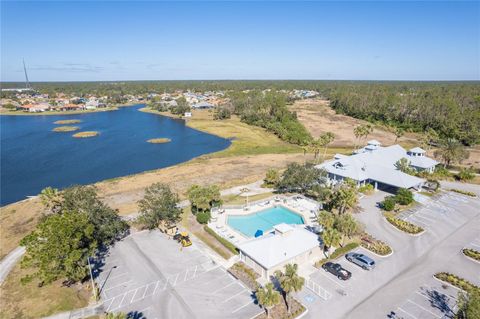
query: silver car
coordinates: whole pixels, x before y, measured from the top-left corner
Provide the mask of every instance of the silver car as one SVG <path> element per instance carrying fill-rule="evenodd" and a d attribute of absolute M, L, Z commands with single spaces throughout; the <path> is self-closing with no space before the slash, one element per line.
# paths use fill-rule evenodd
<path fill-rule="evenodd" d="M 352 252 L 345 255 L 346 259 L 351 262 L 361 267 L 366 270 L 371 270 L 376 267 L 375 266 L 375 261 L 363 254 L 359 253 L 354 253 Z"/>

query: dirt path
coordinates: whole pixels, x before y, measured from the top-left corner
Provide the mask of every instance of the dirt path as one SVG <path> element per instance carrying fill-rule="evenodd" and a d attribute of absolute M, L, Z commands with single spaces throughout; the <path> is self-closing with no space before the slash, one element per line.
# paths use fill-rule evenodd
<path fill-rule="evenodd" d="M 329 101 L 321 99 L 297 100 L 289 109 L 296 112 L 299 119 L 315 138 L 326 132 L 332 132 L 336 135 L 332 146 L 342 147 L 353 146 L 355 138 L 353 131 L 356 126 L 367 123 L 366 121 L 359 120 L 346 115 L 336 114 L 334 110 L 329 107 Z M 395 135 L 379 127 L 375 127 L 374 132 L 368 136 L 368 140 L 375 139 L 386 145 L 390 145 L 395 143 Z M 400 138 L 397 142 L 401 144 L 415 144 L 415 134 L 406 134 L 406 136 Z"/>

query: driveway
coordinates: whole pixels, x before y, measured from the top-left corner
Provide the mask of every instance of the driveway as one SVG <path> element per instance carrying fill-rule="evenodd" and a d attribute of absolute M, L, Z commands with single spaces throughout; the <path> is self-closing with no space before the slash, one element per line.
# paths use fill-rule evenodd
<path fill-rule="evenodd" d="M 387 194 L 378 192 L 370 196 L 362 198 L 360 204 L 365 211 L 354 216 L 366 225 L 367 231 L 376 237 L 389 243 L 394 251 L 393 255 L 383 258 L 367 253 L 377 261 L 377 267 L 372 271 L 364 271 L 344 259 L 339 260 L 342 265 L 353 273 L 352 277 L 349 281 L 343 282 L 320 270 L 316 271 L 309 279 L 330 293 L 330 299 L 324 300 L 306 287 L 297 297 L 310 309 L 306 317 L 345 318 L 386 318 L 392 311 L 406 318 L 437 318 L 437 316 L 449 316 L 438 309 L 438 303 L 417 299 L 418 293 L 423 293 L 427 296 L 439 296 L 440 300 L 446 300 L 442 293 L 448 297 L 450 306 L 455 302 L 450 296 L 455 296 L 457 292 L 440 290 L 432 276 L 437 272 L 444 271 L 453 272 L 480 286 L 480 265 L 464 257 L 460 250 L 470 244 L 477 244 L 478 236 L 480 232 L 480 200 L 448 192 L 417 206 L 412 213 L 425 223 L 421 225 L 427 231 L 419 236 L 411 236 L 398 230 L 386 222 L 376 204 Z M 419 309 L 413 310 L 411 301 L 426 309 L 417 317 L 414 313 L 420 314 Z M 401 312 L 400 308 L 411 311 L 413 317 Z M 363 249 L 358 250 L 366 253 Z"/>
<path fill-rule="evenodd" d="M 228 274 L 224 268 L 216 263 L 197 248 L 195 242 L 191 247 L 183 248 L 175 241 L 169 239 L 158 231 L 136 233 L 119 242 L 112 248 L 101 269 L 96 275 L 96 280 L 101 290 L 101 296 L 104 306 L 104 310 L 108 312 L 119 312 L 134 313 L 141 318 L 250 318 L 263 311 L 260 307 L 255 304 L 251 291 L 244 287 L 242 283 Z"/>

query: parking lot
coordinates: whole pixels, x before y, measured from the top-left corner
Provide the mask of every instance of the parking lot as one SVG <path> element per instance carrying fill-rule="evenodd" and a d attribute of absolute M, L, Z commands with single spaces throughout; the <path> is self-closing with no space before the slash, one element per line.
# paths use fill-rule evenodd
<path fill-rule="evenodd" d="M 115 245 L 110 252 L 96 279 L 98 285 L 101 289 L 101 296 L 105 312 L 122 312 L 135 314 L 139 318 L 250 318 L 263 311 L 254 301 L 250 291 L 234 278 L 222 267 L 216 264 L 193 245 L 182 249 L 177 242 L 169 239 L 158 231 L 142 232 L 130 236 Z"/>
<path fill-rule="evenodd" d="M 453 318 L 457 310 L 457 304 L 458 292 L 459 290 L 449 285 L 444 284 L 432 278 L 430 280 L 421 286 L 408 296 L 406 300 L 393 312 L 391 317 L 398 319 L 402 318 L 406 319 L 413 318 L 411 319 L 423 318 L 427 319 L 444 318 Z"/>
<path fill-rule="evenodd" d="M 333 275 L 322 270 L 315 270 L 307 282 L 309 287 L 314 289 L 305 288 L 296 296 L 309 310 L 307 318 L 325 317 L 332 318 L 364 318 L 367 313 L 369 318 L 451 318 L 451 310 L 455 310 L 457 290 L 448 286 L 444 287 L 432 276 L 438 272 L 445 271 L 454 273 L 476 284 L 480 284 L 480 265 L 462 255 L 462 248 L 480 246 L 480 220 L 479 199 L 448 192 L 444 192 L 419 204 L 410 211 L 403 213 L 400 217 L 422 226 L 427 231 L 419 236 L 412 236 L 396 229 L 386 221 L 372 199 L 368 197 L 362 200 L 370 201 L 366 211 L 359 214 L 367 226 L 369 232 L 393 246 L 393 255 L 386 257 L 379 257 L 361 248 L 355 250 L 367 255 L 376 261 L 376 268 L 368 272 L 351 263 L 342 257 L 337 260 L 344 268 L 352 272 L 352 277 L 346 281 L 340 280 Z M 396 316 L 387 316 L 393 312 Z"/>

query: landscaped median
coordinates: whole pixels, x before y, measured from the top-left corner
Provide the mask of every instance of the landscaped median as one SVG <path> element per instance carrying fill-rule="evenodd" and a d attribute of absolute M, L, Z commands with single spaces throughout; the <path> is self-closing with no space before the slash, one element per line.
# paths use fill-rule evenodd
<path fill-rule="evenodd" d="M 480 252 L 476 250 L 467 248 L 466 248 L 462 250 L 463 254 L 468 257 L 478 262 L 480 262 Z"/>
<path fill-rule="evenodd" d="M 418 235 L 424 232 L 424 229 L 421 227 L 401 219 L 396 217 L 395 215 L 389 212 L 385 212 L 384 215 L 387 221 L 391 224 L 397 229 L 412 235 Z"/>
<path fill-rule="evenodd" d="M 480 287 L 477 286 L 462 278 L 450 273 L 446 272 L 439 272 L 441 273 L 436 273 L 434 276 L 435 278 L 452 285 L 467 292 L 471 292 L 477 290 L 475 291 L 480 292 Z"/>
<path fill-rule="evenodd" d="M 392 248 L 389 245 L 382 241 L 375 238 L 369 234 L 365 233 L 361 236 L 361 246 L 376 255 L 382 257 L 386 257 L 392 254 L 393 252 Z"/>
<path fill-rule="evenodd" d="M 253 269 L 246 265 L 242 262 L 238 262 L 234 264 L 228 269 L 228 272 L 232 274 L 233 276 L 243 282 L 247 287 L 253 291 L 255 291 L 259 288 L 259 284 L 257 283 L 257 279 L 261 276 L 253 270 Z"/>

